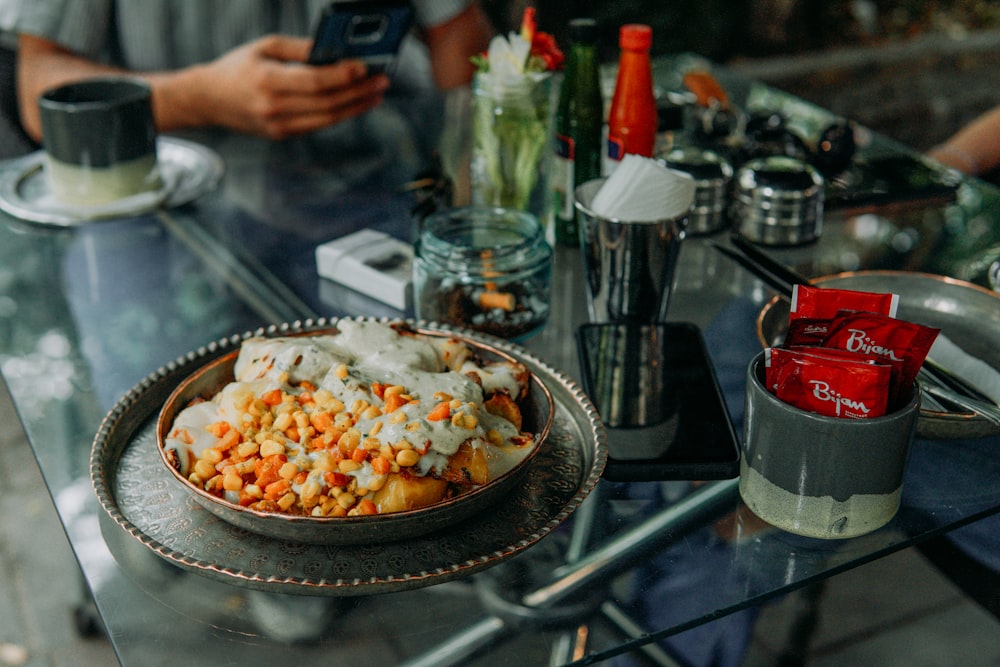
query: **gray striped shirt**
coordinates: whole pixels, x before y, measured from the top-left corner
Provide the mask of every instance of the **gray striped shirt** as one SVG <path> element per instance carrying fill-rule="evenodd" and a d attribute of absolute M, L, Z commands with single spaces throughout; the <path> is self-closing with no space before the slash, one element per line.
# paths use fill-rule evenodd
<path fill-rule="evenodd" d="M 331 0 L 117 0 L 0 0 L 0 27 L 49 39 L 84 56 L 138 71 L 173 69 L 211 60 L 240 45 L 268 33 L 311 35 L 322 10 Z M 458 15 L 473 0 L 413 0 L 417 25 L 426 27 L 440 24 Z"/>

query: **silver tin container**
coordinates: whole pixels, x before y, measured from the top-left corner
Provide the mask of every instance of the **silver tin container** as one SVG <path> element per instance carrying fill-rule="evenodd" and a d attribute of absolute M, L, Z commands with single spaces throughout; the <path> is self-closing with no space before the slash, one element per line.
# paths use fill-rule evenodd
<path fill-rule="evenodd" d="M 727 160 L 714 151 L 693 146 L 674 147 L 659 156 L 660 161 L 667 167 L 690 175 L 695 181 L 696 187 L 694 201 L 688 221 L 687 233 L 694 235 L 705 235 L 714 233 L 728 226 L 728 193 L 733 177 L 733 168 Z"/>
<path fill-rule="evenodd" d="M 737 232 L 751 241 L 767 245 L 796 245 L 810 242 L 819 238 L 822 228 L 824 193 L 824 179 L 816 169 L 803 161 L 782 156 L 771 156 L 750 161 L 740 168 L 735 177 L 733 211 L 734 224 Z"/>

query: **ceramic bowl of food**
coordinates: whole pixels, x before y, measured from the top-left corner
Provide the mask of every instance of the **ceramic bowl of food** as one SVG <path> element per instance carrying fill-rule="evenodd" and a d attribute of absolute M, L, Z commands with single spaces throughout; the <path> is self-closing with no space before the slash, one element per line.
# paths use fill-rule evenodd
<path fill-rule="evenodd" d="M 354 544 L 407 539 L 452 525 L 498 502 L 520 478 L 544 444 L 554 416 L 553 397 L 542 381 L 515 357 L 480 337 L 402 323 L 342 318 L 332 328 L 285 335 L 248 337 L 235 350 L 203 365 L 176 388 L 158 414 L 157 445 L 171 476 L 198 504 L 228 523 L 265 536 L 308 543 Z"/>

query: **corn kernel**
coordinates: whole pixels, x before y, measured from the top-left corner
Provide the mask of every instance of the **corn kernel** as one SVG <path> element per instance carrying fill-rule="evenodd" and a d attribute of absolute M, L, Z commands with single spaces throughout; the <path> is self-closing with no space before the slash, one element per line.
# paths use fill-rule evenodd
<path fill-rule="evenodd" d="M 277 455 L 285 454 L 285 446 L 281 443 L 272 439 L 271 440 L 267 440 L 260 445 L 259 451 L 260 457 L 267 457 Z"/>
<path fill-rule="evenodd" d="M 411 467 L 417 464 L 421 458 L 419 453 L 412 449 L 404 449 L 396 453 L 395 462 L 402 467 Z"/>
<path fill-rule="evenodd" d="M 202 458 L 208 461 L 213 465 L 217 464 L 223 459 L 223 455 L 222 451 L 214 448 L 209 448 L 204 450 L 202 454 Z"/>
<path fill-rule="evenodd" d="M 318 499 L 321 488 L 319 483 L 314 480 L 310 479 L 302 487 L 300 493 L 301 498 L 305 501 L 312 499 Z"/>
<path fill-rule="evenodd" d="M 337 503 L 345 510 L 350 509 L 354 505 L 356 501 L 356 497 L 354 495 L 345 492 L 340 495 L 337 499 Z"/>
<path fill-rule="evenodd" d="M 402 423 L 406 421 L 407 417 L 406 413 L 400 410 L 393 412 L 389 419 L 389 424 L 397 425 Z"/>
<path fill-rule="evenodd" d="M 281 413 L 276 417 L 273 425 L 275 430 L 284 431 L 288 429 L 293 424 L 293 418 L 291 412 L 286 411 Z"/>
<path fill-rule="evenodd" d="M 253 440 L 249 440 L 243 442 L 238 445 L 236 451 L 240 457 L 245 459 L 257 453 L 259 449 L 259 444 Z"/>
<path fill-rule="evenodd" d="M 347 473 L 355 471 L 361 468 L 361 464 L 350 459 L 344 459 L 338 462 L 338 468 L 340 472 Z"/>
<path fill-rule="evenodd" d="M 243 480 L 241 476 L 234 472 L 226 474 L 223 479 L 223 488 L 227 491 L 238 491 L 242 489 L 243 485 Z"/>
<path fill-rule="evenodd" d="M 194 466 L 193 472 L 203 479 L 208 479 L 215 475 L 216 471 L 214 465 L 206 459 L 202 458 L 197 460 Z"/>
<path fill-rule="evenodd" d="M 298 474 L 300 468 L 294 463 L 289 461 L 282 465 L 279 470 L 279 476 L 283 479 L 290 480 Z"/>
<path fill-rule="evenodd" d="M 313 463 L 313 469 L 323 472 L 328 472 L 333 471 L 335 464 L 329 453 L 324 451 L 317 456 Z"/>
<path fill-rule="evenodd" d="M 247 484 L 245 488 L 244 487 L 244 492 L 249 496 L 259 499 L 263 498 L 263 491 L 259 485 L 255 484 Z"/>
<path fill-rule="evenodd" d="M 361 433 L 355 428 L 350 428 L 342 434 L 338 441 L 338 447 L 342 450 L 349 451 L 354 449 L 360 444 L 361 438 Z"/>
<path fill-rule="evenodd" d="M 277 502 L 278 506 L 283 510 L 286 511 L 293 506 L 296 500 L 296 495 L 292 492 L 288 492 L 280 498 Z"/>

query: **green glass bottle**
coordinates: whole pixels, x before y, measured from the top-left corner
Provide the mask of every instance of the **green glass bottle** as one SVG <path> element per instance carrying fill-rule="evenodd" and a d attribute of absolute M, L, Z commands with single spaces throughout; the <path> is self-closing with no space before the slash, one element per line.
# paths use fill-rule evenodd
<path fill-rule="evenodd" d="M 557 243 L 579 244 L 574 198 L 575 186 L 600 176 L 602 160 L 603 103 L 599 74 L 599 58 L 596 47 L 597 25 L 593 19 L 579 18 L 571 21 L 568 26 L 569 46 L 556 116 L 555 158 L 553 166 L 553 186 L 555 218 L 555 239 Z"/>

